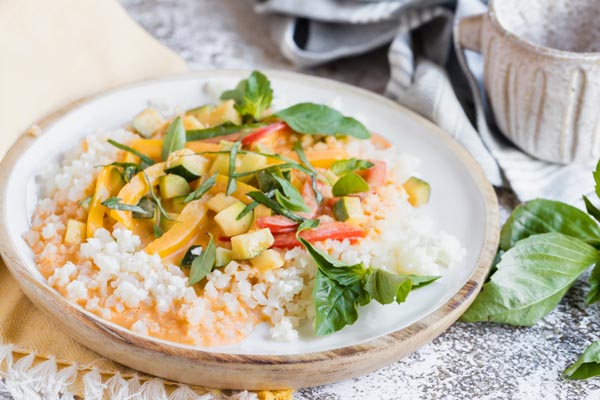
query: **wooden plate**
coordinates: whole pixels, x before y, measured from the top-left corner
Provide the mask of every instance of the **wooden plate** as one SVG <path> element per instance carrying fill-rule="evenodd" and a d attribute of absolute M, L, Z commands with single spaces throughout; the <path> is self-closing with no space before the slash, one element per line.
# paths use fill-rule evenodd
<path fill-rule="evenodd" d="M 65 333 L 102 355 L 144 372 L 176 381 L 219 388 L 264 389 L 296 388 L 324 384 L 361 375 L 394 362 L 411 353 L 440 334 L 464 312 L 481 288 L 497 247 L 499 230 L 497 199 L 493 190 L 474 159 L 444 132 L 425 119 L 387 99 L 364 90 L 336 82 L 287 72 L 267 71 L 276 93 L 275 107 L 302 101 L 329 103 L 364 120 L 369 128 L 383 135 L 423 161 L 421 171 L 433 188 L 429 210 L 437 226 L 457 237 L 467 249 L 467 256 L 463 263 L 435 283 L 412 294 L 405 304 L 383 306 L 376 304 L 363 308 L 358 322 L 335 334 L 321 338 L 304 335 L 295 343 L 282 344 L 268 340 L 265 326 L 259 326 L 251 336 L 239 344 L 221 348 L 206 348 L 181 345 L 137 334 L 101 319 L 77 305 L 70 303 L 48 286 L 38 272 L 31 252 L 21 235 L 28 230 L 38 191 L 35 177 L 47 162 L 56 158 L 96 127 L 115 128 L 127 121 L 154 98 L 187 108 L 207 101 L 206 84 L 232 88 L 237 81 L 248 75 L 248 71 L 203 71 L 179 76 L 144 82 L 109 91 L 65 108 L 39 122 L 45 133 L 38 137 L 23 135 L 1 163 L 0 198 L 0 252 L 9 269 L 28 297 L 51 318 L 60 321 Z"/>

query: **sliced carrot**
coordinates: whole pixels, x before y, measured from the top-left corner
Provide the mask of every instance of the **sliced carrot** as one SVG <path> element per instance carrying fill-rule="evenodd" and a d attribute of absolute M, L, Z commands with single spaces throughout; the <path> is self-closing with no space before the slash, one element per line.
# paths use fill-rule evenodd
<path fill-rule="evenodd" d="M 359 227 L 341 222 L 330 222 L 322 224 L 317 228 L 301 232 L 299 236 L 312 243 L 322 241 L 329 239 L 336 240 L 341 240 L 348 239 L 352 241 L 355 241 L 366 236 L 366 231 Z M 274 235 L 275 241 L 272 247 L 277 248 L 293 248 L 301 245 L 296 236 L 295 232 Z"/>

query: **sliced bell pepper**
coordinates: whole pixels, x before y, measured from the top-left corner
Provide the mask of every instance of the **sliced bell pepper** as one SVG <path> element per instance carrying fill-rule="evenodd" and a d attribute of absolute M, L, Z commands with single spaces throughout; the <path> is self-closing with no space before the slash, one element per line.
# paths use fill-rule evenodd
<path fill-rule="evenodd" d="M 150 191 L 146 177 L 152 186 L 153 187 L 157 185 L 159 177 L 164 175 L 164 170 L 166 163 L 162 162 L 153 165 L 147 168 L 133 177 L 130 182 L 126 185 L 118 192 L 117 197 L 121 199 L 121 202 L 131 205 L 135 205 Z M 132 228 L 132 211 L 111 210 L 109 215 L 118 222 L 122 224 L 125 228 L 131 230 Z"/>
<path fill-rule="evenodd" d="M 252 199 L 247 196 L 248 193 L 254 191 L 261 191 L 255 187 L 242 182 L 238 180 L 237 182 L 236 189 L 231 195 L 246 204 L 252 203 Z M 218 175 L 216 179 L 216 184 L 207 192 L 214 195 L 220 193 L 225 193 L 227 189 L 228 177 L 224 175 Z"/>
<path fill-rule="evenodd" d="M 113 166 L 104 166 L 100 172 L 97 179 L 95 189 L 92 200 L 90 204 L 88 215 L 86 233 L 87 238 L 93 237 L 96 231 L 104 226 L 104 217 L 107 210 L 101 203 L 111 197 L 115 196 L 125 184 L 125 182 L 121 174 L 117 168 Z"/>
<path fill-rule="evenodd" d="M 281 130 L 287 129 L 287 125 L 283 122 L 276 122 L 276 123 L 261 127 L 258 128 L 247 134 L 241 141 L 243 146 L 249 146 L 258 140 L 262 139 L 264 137 Z"/>
<path fill-rule="evenodd" d="M 275 216 L 270 216 L 258 218 L 256 222 L 258 227 L 262 229 L 269 228 L 273 234 L 286 233 L 290 232 L 294 232 L 298 226 L 298 223 L 291 220 L 281 215 L 273 215 Z"/>
<path fill-rule="evenodd" d="M 189 202 L 177 219 L 173 226 L 160 237 L 148 244 L 143 250 L 149 254 L 157 254 L 162 258 L 166 257 L 180 250 L 189 243 L 192 238 L 197 235 L 205 217 L 207 209 L 204 201 L 200 200 Z"/>
<path fill-rule="evenodd" d="M 210 143 L 203 141 L 191 141 L 186 143 L 186 148 L 190 149 L 196 153 L 211 152 L 215 152 L 221 150 L 220 144 L 214 143 Z M 213 157 L 216 155 L 208 154 L 203 154 L 203 156 L 208 157 Z"/>
<path fill-rule="evenodd" d="M 366 236 L 366 231 L 362 228 L 342 222 L 329 222 L 319 225 L 317 228 L 301 232 L 299 236 L 312 243 L 322 241 L 329 239 L 336 240 L 341 240 L 348 239 L 353 242 Z M 274 235 L 275 241 L 272 247 L 277 248 L 293 248 L 301 245 L 299 241 L 297 240 L 295 232 Z"/>
<path fill-rule="evenodd" d="M 333 149 L 318 151 L 306 151 L 305 154 L 307 159 L 313 167 L 329 169 L 335 161 L 347 159 L 348 155 L 346 151 L 342 149 L 335 148 Z M 298 155 L 294 152 L 288 155 L 289 158 L 295 161 L 299 161 Z"/>

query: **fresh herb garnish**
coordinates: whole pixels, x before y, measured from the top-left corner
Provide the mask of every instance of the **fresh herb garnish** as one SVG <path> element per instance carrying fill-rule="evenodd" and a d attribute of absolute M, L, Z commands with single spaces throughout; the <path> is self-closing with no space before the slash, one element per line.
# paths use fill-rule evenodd
<path fill-rule="evenodd" d="M 153 230 L 153 235 L 154 233 L 155 238 L 160 238 L 164 233 L 163 229 L 161 228 L 159 224 L 154 223 L 152 226 Z"/>
<path fill-rule="evenodd" d="M 585 379 L 600 375 L 600 341 L 596 341 L 586 348 L 584 352 L 573 365 L 569 367 L 563 372 L 563 376 L 570 379 Z"/>
<path fill-rule="evenodd" d="M 365 170 L 370 168 L 375 165 L 371 162 L 366 160 L 351 158 L 351 159 L 335 161 L 332 165 L 330 169 L 332 172 L 339 176 L 342 176 L 349 173 L 361 170 Z"/>
<path fill-rule="evenodd" d="M 185 148 L 186 140 L 186 131 L 182 119 L 178 115 L 173 121 L 168 128 L 164 137 L 163 141 L 161 157 L 164 162 L 172 152 Z"/>
<path fill-rule="evenodd" d="M 257 201 L 252 201 L 252 202 L 245 206 L 245 207 L 239 214 L 236 218 L 237 222 L 238 221 L 240 220 L 255 209 L 259 204 Z"/>
<path fill-rule="evenodd" d="M 236 141 L 232 146 L 230 150 L 229 157 L 228 176 L 228 180 L 226 190 L 226 195 L 231 195 L 236 190 L 237 186 L 237 182 L 235 174 L 235 170 L 237 153 L 239 150 L 242 142 Z"/>
<path fill-rule="evenodd" d="M 169 215 L 164 208 L 162 204 L 161 199 L 157 196 L 151 183 L 149 178 L 146 173 L 143 173 L 144 177 L 149 188 L 149 192 L 152 198 L 160 212 L 161 218 L 165 218 L 165 219 L 170 221 L 174 221 L 174 219 L 169 216 Z"/>
<path fill-rule="evenodd" d="M 185 267 L 190 267 L 194 259 L 200 255 L 202 251 L 202 246 L 198 245 L 193 245 L 188 248 L 180 264 L 180 266 Z"/>
<path fill-rule="evenodd" d="M 108 143 L 122 150 L 130 153 L 140 158 L 142 163 L 141 168 L 143 169 L 148 166 L 154 165 L 156 162 L 149 157 L 138 151 L 124 144 L 115 141 L 111 139 L 108 139 Z"/>
<path fill-rule="evenodd" d="M 290 211 L 284 207 L 274 200 L 268 197 L 265 193 L 258 191 L 254 191 L 246 194 L 255 201 L 259 203 L 264 205 L 277 213 L 297 222 L 302 222 L 306 219 Z"/>
<path fill-rule="evenodd" d="M 278 183 L 280 190 L 275 190 L 275 197 L 278 203 L 282 206 L 291 211 L 300 212 L 310 212 L 311 210 L 306 204 L 298 191 L 291 183 L 286 180 L 275 175 L 273 175 L 273 179 Z"/>
<path fill-rule="evenodd" d="M 213 187 L 216 185 L 216 179 L 219 173 L 214 173 L 214 174 L 201 183 L 199 187 L 195 190 L 187 195 L 183 202 L 183 203 L 187 203 L 199 199 L 205 194 Z"/>
<path fill-rule="evenodd" d="M 221 100 L 233 99 L 235 102 L 235 108 L 242 116 L 252 120 L 260 120 L 265 110 L 270 107 L 273 96 L 273 92 L 271 88 L 269 79 L 264 75 L 257 71 L 253 71 L 248 78 L 239 82 L 235 89 L 224 92 L 221 96 Z"/>
<path fill-rule="evenodd" d="M 138 213 L 141 215 L 146 215 L 150 218 L 152 216 L 148 211 L 137 205 L 133 205 L 122 203 L 120 198 L 116 197 L 112 197 L 100 203 L 104 206 L 110 209 L 124 211 L 130 211 Z"/>
<path fill-rule="evenodd" d="M 121 169 L 121 175 L 126 183 L 129 183 L 134 176 L 138 173 L 142 171 L 141 165 L 135 163 L 123 162 L 114 162 L 104 166 L 113 166 Z"/>
<path fill-rule="evenodd" d="M 299 233 L 305 230 L 312 229 L 314 229 L 318 227 L 320 223 L 320 219 L 305 219 L 305 220 L 301 222 L 297 229 L 297 233 Z"/>
<path fill-rule="evenodd" d="M 352 173 L 348 173 L 336 181 L 332 188 L 332 192 L 334 196 L 339 197 L 346 196 L 352 194 L 360 193 L 369 191 L 369 185 L 363 178 L 356 174 Z"/>
<path fill-rule="evenodd" d="M 189 286 L 192 286 L 199 282 L 203 279 L 211 272 L 214 267 L 216 259 L 216 247 L 214 243 L 212 235 L 209 234 L 210 238 L 208 243 L 206 247 L 199 256 L 194 259 L 191 265 L 190 271 L 189 282 Z"/>
<path fill-rule="evenodd" d="M 214 127 L 198 130 L 188 130 L 186 133 L 187 142 L 192 141 L 209 139 L 228 135 L 239 132 L 242 132 L 260 127 L 266 125 L 265 123 L 256 123 L 240 125 L 237 125 L 230 122 L 225 123 Z"/>
<path fill-rule="evenodd" d="M 313 189 L 317 203 L 322 203 L 323 197 L 317 186 L 317 179 L 318 173 L 314 167 L 312 166 L 307 158 L 300 142 L 296 141 L 293 146 L 294 151 L 297 153 L 300 160 L 312 173 L 310 176 L 312 189 Z"/>
<path fill-rule="evenodd" d="M 283 110 L 276 112 L 275 115 L 284 121 L 295 131 L 304 134 L 329 135 L 342 135 L 351 136 L 360 139 L 369 139 L 371 136 L 366 127 L 360 122 L 353 118 L 345 116 L 339 112 L 327 106 L 310 103 L 299 103 Z"/>

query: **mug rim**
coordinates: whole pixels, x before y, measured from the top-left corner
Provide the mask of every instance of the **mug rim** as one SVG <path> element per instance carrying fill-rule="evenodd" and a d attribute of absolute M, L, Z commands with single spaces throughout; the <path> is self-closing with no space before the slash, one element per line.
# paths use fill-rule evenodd
<path fill-rule="evenodd" d="M 498 18 L 498 13 L 495 6 L 497 0 L 490 0 L 488 14 L 492 23 L 495 28 L 503 33 L 505 37 L 517 45 L 529 51 L 533 50 L 535 52 L 541 55 L 556 58 L 583 61 L 596 61 L 600 60 L 600 52 L 577 52 L 565 50 L 562 50 L 547 46 L 538 44 L 524 38 L 510 31 L 504 26 L 502 24 Z"/>

